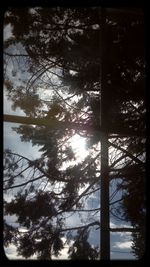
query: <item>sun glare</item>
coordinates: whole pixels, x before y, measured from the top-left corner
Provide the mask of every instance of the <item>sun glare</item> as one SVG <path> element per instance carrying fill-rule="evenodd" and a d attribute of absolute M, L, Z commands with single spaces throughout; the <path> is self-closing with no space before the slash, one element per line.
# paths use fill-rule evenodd
<path fill-rule="evenodd" d="M 80 137 L 78 134 L 76 134 L 71 138 L 70 143 L 72 148 L 78 161 L 82 160 L 87 156 L 88 152 L 86 149 L 86 142 L 85 138 Z"/>

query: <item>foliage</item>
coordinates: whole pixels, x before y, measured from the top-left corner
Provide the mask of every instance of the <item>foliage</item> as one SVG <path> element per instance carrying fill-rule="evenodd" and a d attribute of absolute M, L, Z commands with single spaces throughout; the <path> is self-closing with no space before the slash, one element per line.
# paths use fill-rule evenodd
<path fill-rule="evenodd" d="M 70 256 L 69 257 L 73 260 L 81 260 L 86 259 L 93 260 L 98 259 L 98 253 L 97 248 L 92 248 L 87 240 L 89 234 L 85 227 L 85 229 L 83 230 L 79 230 L 77 234 L 76 239 L 72 246 L 69 248 L 69 252 Z"/>
<path fill-rule="evenodd" d="M 145 95 L 144 87 L 145 77 L 144 24 L 142 10 L 126 9 L 123 14 L 119 9 L 113 11 L 106 8 L 105 40 L 102 39 L 103 35 L 102 14 L 101 9 L 96 7 L 82 8 L 64 8 L 60 7 L 44 8 L 12 8 L 5 13 L 4 25 L 12 25 L 12 35 L 4 41 L 5 76 L 5 87 L 14 110 L 18 107 L 22 109 L 26 115 L 60 123 L 64 123 L 65 127 L 54 129 L 47 126 L 35 126 L 23 125 L 13 128 L 21 137 L 22 143 L 31 141 L 33 145 L 38 145 L 41 152 L 41 158 L 34 160 L 28 159 L 9 150 L 5 151 L 5 170 L 4 191 L 19 189 L 10 202 L 5 202 L 5 214 L 16 214 L 19 226 L 15 228 L 6 223 L 5 230 L 5 245 L 12 243 L 17 244 L 18 253 L 26 258 L 36 254 L 39 259 L 51 259 L 58 256 L 64 246 L 62 237 L 67 239 L 68 230 L 74 233 L 74 242 L 70 247 L 68 254 L 71 259 L 97 259 L 100 253 L 98 248 L 93 247 L 88 240 L 91 224 L 86 225 L 87 220 L 97 224 L 95 208 L 100 209 L 99 205 L 91 209 L 90 215 L 87 210 L 87 218 L 81 215 L 80 210 L 86 211 L 89 202 L 100 190 L 99 155 L 98 151 L 102 135 L 100 120 L 102 88 L 104 87 L 106 98 L 102 106 L 106 106 L 106 124 L 110 140 L 109 144 L 119 154 L 111 153 L 110 172 L 111 182 L 119 177 L 118 191 L 122 193 L 122 200 L 115 210 L 115 214 L 121 213 L 125 221 L 129 221 L 134 226 L 140 227 L 140 231 L 133 234 L 133 250 L 137 258 L 141 256 L 141 246 L 144 242 L 145 198 L 145 190 L 144 186 L 145 174 Z M 87 144 L 88 156 L 80 162 L 76 162 L 76 156 L 70 145 L 69 140 L 76 134 L 86 138 Z M 67 217 L 71 214 L 81 217 L 81 223 L 77 232 L 73 227 L 67 228 Z M 9 72 L 9 66 L 14 65 L 19 71 Z M 23 226 L 27 231 L 22 233 L 18 227 Z M 103 68 L 105 68 L 105 84 L 103 84 Z M 45 99 L 43 93 L 47 91 Z M 105 51 L 101 52 L 105 45 Z"/>

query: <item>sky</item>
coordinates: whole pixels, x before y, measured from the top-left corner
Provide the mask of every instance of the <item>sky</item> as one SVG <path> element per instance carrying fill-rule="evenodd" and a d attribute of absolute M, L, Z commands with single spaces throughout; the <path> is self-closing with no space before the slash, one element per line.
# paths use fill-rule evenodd
<path fill-rule="evenodd" d="M 31 143 L 25 143 L 21 142 L 19 135 L 14 132 L 11 128 L 15 126 L 17 126 L 17 124 L 11 123 L 4 123 L 4 148 L 8 148 L 15 152 L 16 152 L 32 159 L 35 158 L 40 157 L 40 153 L 38 151 L 38 147 L 34 146 L 34 148 Z M 131 249 L 132 242 L 131 241 L 131 237 L 130 233 L 111 233 L 110 237 L 111 239 L 111 259 L 134 259 L 134 256 L 130 253 Z M 5 251 L 9 259 L 18 259 L 22 257 L 16 255 L 16 249 L 14 245 L 10 245 Z M 68 224 L 70 227 L 79 225 L 80 221 L 78 217 L 79 216 L 73 216 L 68 220 Z M 91 235 L 90 239 L 93 244 L 97 245 L 100 239 L 99 240 L 99 235 L 100 235 L 99 231 L 93 231 L 92 235 Z M 110 226 L 113 227 L 126 227 L 130 226 L 126 223 L 119 224 L 121 223 L 114 220 L 111 220 Z M 66 258 L 67 254 L 67 246 L 61 253 L 60 259 Z M 76 148 L 75 146 L 74 139 L 73 142 L 73 148 L 78 151 L 78 147 L 76 143 Z M 5 108 L 6 111 L 7 109 L 8 102 L 4 104 Z M 80 146 L 81 146 L 82 139 L 78 141 Z M 100 216 L 99 212 L 97 216 Z"/>
<path fill-rule="evenodd" d="M 20 137 L 16 132 L 12 130 L 12 127 L 16 127 L 20 125 L 19 124 L 4 122 L 4 136 L 3 134 L 4 149 L 8 148 L 17 153 L 25 156 L 31 159 L 35 159 L 40 157 L 41 153 L 39 151 L 39 147 L 35 146 L 33 147 L 31 142 L 21 142 Z M 131 233 L 110 233 L 111 245 L 111 259 L 135 259 L 131 252 L 131 247 L 132 243 L 131 238 Z M 85 139 L 77 135 L 72 138 L 71 143 L 72 148 L 76 153 L 79 160 L 83 159 L 87 154 L 86 147 L 86 143 Z M 4 114 L 21 115 L 21 116 L 25 115 L 22 110 L 18 108 L 14 111 L 11 107 L 13 102 L 7 99 L 5 88 L 4 89 Z M 11 244 L 8 248 L 5 249 L 6 256 L 10 259 L 21 259 L 22 257 L 17 255 L 15 246 Z M 90 237 L 90 242 L 95 245 L 99 244 L 100 239 L 100 235 L 99 230 L 95 231 L 92 231 Z M 77 226 L 80 222 L 79 217 L 76 215 L 69 217 L 68 222 L 69 226 Z M 126 227 L 130 225 L 125 222 L 119 222 L 111 218 L 110 225 L 112 227 Z M 11 27 L 10 25 L 5 28 L 4 35 L 5 39 L 11 36 Z M 66 259 L 68 247 L 66 246 L 61 252 L 59 259 Z M 97 199 L 91 200 L 90 206 L 93 202 L 97 208 L 99 199 L 97 196 Z M 19 83 L 19 75 L 21 75 L 18 71 L 16 76 L 14 78 L 18 86 Z M 11 216 L 7 218 L 8 222 L 15 221 L 15 217 Z M 7 71 L 11 73 L 13 69 L 12 63 L 7 70 Z M 9 199 L 9 195 L 5 197 Z M 99 212 L 96 216 L 100 216 Z M 36 256 L 32 257 L 36 259 Z"/>

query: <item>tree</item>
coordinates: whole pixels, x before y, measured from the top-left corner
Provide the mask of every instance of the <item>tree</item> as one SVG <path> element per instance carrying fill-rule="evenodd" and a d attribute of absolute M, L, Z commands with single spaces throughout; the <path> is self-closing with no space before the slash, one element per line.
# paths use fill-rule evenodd
<path fill-rule="evenodd" d="M 106 130 L 109 134 L 109 147 L 113 147 L 117 152 L 109 155 L 111 162 L 109 169 L 110 182 L 118 178 L 118 190 L 124 190 L 120 208 L 126 220 L 140 227 L 139 235 L 142 241 L 144 224 L 139 222 L 140 218 L 135 213 L 135 206 L 129 206 L 130 198 L 136 199 L 136 213 L 140 208 L 143 218 L 145 217 L 144 202 L 144 183 L 145 123 L 144 68 L 145 64 L 143 40 L 143 16 L 140 10 L 125 10 L 125 15 L 119 9 L 115 11 L 108 9 L 106 15 L 105 35 L 107 47 L 107 52 L 101 58 L 100 49 L 102 45 L 101 25 L 101 13 L 99 8 L 65 8 L 55 7 L 50 9 L 42 8 L 27 9 L 10 8 L 5 15 L 5 25 L 11 23 L 13 36 L 6 40 L 4 45 L 5 49 L 6 75 L 5 84 L 9 97 L 13 102 L 13 108 L 20 107 L 32 122 L 36 117 L 43 121 L 58 123 L 66 126 L 59 129 L 51 128 L 47 125 L 39 125 L 35 127 L 26 125 L 22 125 L 14 130 L 21 135 L 22 141 L 32 141 L 33 145 L 38 144 L 42 153 L 41 158 L 33 161 L 10 151 L 5 151 L 6 178 L 4 189 L 9 190 L 20 188 L 22 193 L 18 192 L 10 203 L 5 203 L 5 214 L 18 214 L 18 223 L 26 228 L 27 232 L 21 234 L 19 229 L 13 229 L 6 225 L 6 245 L 10 242 L 14 242 L 18 247 L 18 252 L 25 257 L 29 257 L 37 252 L 40 259 L 58 255 L 59 251 L 63 248 L 62 237 L 68 238 L 64 233 L 75 231 L 76 235 L 74 245 L 69 251 L 73 258 L 82 258 L 94 259 L 99 256 L 96 248 L 92 248 L 88 241 L 88 232 L 91 227 L 100 227 L 100 223 L 93 215 L 96 209 L 101 210 L 99 206 L 90 211 L 86 210 L 84 201 L 93 194 L 97 194 L 100 189 L 100 178 L 98 170 L 99 158 L 99 153 L 94 154 Z M 87 138 L 87 145 L 91 154 L 82 162 L 65 170 L 61 170 L 62 163 L 76 159 L 74 153 L 69 145 L 68 141 L 75 133 Z M 78 213 L 84 210 L 88 215 L 88 219 L 93 221 L 87 225 L 84 221 L 81 227 L 65 228 L 67 213 Z M 16 69 L 18 63 L 26 74 L 17 86 L 7 69 L 8 59 L 15 63 Z M 100 106 L 102 88 L 103 84 L 101 78 L 101 60 L 106 56 L 105 77 L 105 100 Z M 100 127 L 100 116 L 101 105 L 108 107 L 105 111 L 105 127 Z M 138 234 L 133 233 L 134 251 L 139 251 Z M 42 88 L 49 91 L 48 100 L 43 99 Z M 31 169 L 30 179 L 20 177 Z M 16 177 L 24 178 L 23 183 L 16 184 Z M 133 177 L 138 180 L 137 185 L 137 190 L 133 190 L 134 181 Z M 113 212 L 117 216 L 116 206 L 110 203 Z M 44 187 L 38 187 L 37 181 L 44 181 Z M 20 162 L 27 161 L 27 166 L 24 170 Z M 87 248 L 88 254 L 83 255 L 83 246 Z M 18 236 L 15 240 L 12 234 L 18 232 Z M 56 187 L 59 183 L 61 189 L 57 192 Z M 21 52 L 13 53 L 15 47 Z M 23 31 L 22 26 L 23 21 L 26 26 Z M 128 22 L 124 17 L 128 13 Z M 17 172 L 14 176 L 13 167 Z M 78 193 L 81 188 L 84 193 Z M 139 192 L 142 197 L 138 200 Z M 64 98 L 65 93 L 70 94 Z M 22 186 L 27 186 L 23 191 Z M 40 208 L 34 210 L 35 206 Z M 118 171 L 119 163 L 121 167 Z M 13 71 L 12 76 L 16 75 Z"/>

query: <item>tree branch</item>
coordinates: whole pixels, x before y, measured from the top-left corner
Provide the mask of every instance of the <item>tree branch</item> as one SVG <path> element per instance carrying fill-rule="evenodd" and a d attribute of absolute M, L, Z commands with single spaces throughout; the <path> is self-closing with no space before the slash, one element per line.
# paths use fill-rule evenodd
<path fill-rule="evenodd" d="M 100 226 L 100 222 L 96 221 L 95 222 L 82 226 L 68 228 L 62 229 L 59 231 L 62 232 L 76 230 L 84 228 L 88 228 L 92 226 L 96 225 Z"/>
<path fill-rule="evenodd" d="M 89 212 L 100 211 L 100 208 L 97 208 L 93 209 L 79 209 L 73 210 L 69 210 L 69 212 Z"/>
<path fill-rule="evenodd" d="M 110 231 L 113 232 L 139 232 L 140 230 L 140 228 L 134 228 L 125 227 L 121 228 L 110 228 Z"/>
<path fill-rule="evenodd" d="M 3 187 L 3 191 L 15 188 L 20 187 L 27 185 L 27 184 L 40 179 L 44 177 L 46 175 L 42 175 L 38 177 L 33 179 L 29 180 L 28 181 L 21 184 L 16 185 L 4 188 Z"/>
<path fill-rule="evenodd" d="M 117 144 L 111 143 L 110 141 L 108 142 L 109 144 L 110 145 L 118 149 L 119 150 L 121 150 L 123 152 L 134 161 L 139 164 L 141 164 L 139 165 L 143 167 L 144 165 L 144 163 L 136 157 L 134 156 L 129 152 L 120 146 L 116 145 Z"/>

